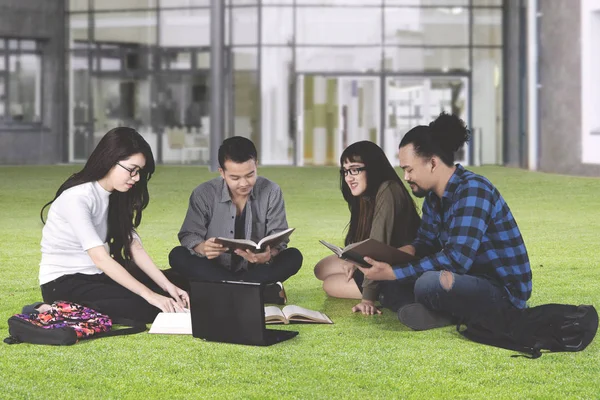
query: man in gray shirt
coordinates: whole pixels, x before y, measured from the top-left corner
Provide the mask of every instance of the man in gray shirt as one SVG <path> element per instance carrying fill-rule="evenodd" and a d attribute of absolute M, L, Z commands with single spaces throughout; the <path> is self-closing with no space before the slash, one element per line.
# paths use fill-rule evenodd
<path fill-rule="evenodd" d="M 240 250 L 230 253 L 227 248 L 215 242 L 216 237 L 247 239 L 257 242 L 264 237 L 284 230 L 288 228 L 283 197 L 280 187 L 275 183 L 263 177 L 257 176 L 257 151 L 251 140 L 237 136 L 224 140 L 218 151 L 219 169 L 221 176 L 201 184 L 191 194 L 187 213 L 180 231 L 178 235 L 181 245 L 173 249 L 168 257 L 172 268 L 187 279 L 210 281 L 232 280 L 266 283 L 265 302 L 284 304 L 285 300 L 282 282 L 297 272 L 301 268 L 303 257 L 299 250 L 287 247 L 288 240 L 261 253 Z"/>

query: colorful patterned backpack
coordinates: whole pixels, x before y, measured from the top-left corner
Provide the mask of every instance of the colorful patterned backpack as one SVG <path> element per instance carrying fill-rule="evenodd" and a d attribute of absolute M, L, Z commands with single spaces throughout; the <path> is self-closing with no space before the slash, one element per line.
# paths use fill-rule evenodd
<path fill-rule="evenodd" d="M 126 320 L 113 321 L 121 325 L 130 325 L 126 329 L 112 330 L 113 320 L 108 316 L 100 313 L 88 307 L 65 301 L 57 301 L 49 305 L 49 310 L 40 312 L 35 311 L 14 315 L 8 319 L 9 332 L 10 336 L 3 341 L 9 344 L 25 343 L 57 345 L 72 345 L 83 339 L 132 334 L 141 332 L 146 329 L 146 325 L 142 323 Z M 29 311 L 34 309 L 30 306 Z"/>

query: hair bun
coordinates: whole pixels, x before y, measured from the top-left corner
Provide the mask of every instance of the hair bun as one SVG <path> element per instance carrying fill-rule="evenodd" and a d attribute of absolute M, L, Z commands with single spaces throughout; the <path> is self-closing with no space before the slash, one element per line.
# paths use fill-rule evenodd
<path fill-rule="evenodd" d="M 464 121 L 454 114 L 450 114 L 443 112 L 430 124 L 432 138 L 437 142 L 443 151 L 448 151 L 453 153 L 459 150 L 466 142 L 470 140 L 470 133 Z"/>

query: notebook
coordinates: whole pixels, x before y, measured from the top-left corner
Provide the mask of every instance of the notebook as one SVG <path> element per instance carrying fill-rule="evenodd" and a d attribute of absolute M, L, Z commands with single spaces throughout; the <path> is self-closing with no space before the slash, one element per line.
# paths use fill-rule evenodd
<path fill-rule="evenodd" d="M 229 281 L 214 282 L 192 281 L 190 285 L 190 306 L 192 325 L 192 333 L 194 337 L 210 341 L 261 346 L 267 346 L 293 338 L 299 333 L 295 331 L 266 329 L 264 303 L 262 293 L 263 285 L 258 283 Z"/>

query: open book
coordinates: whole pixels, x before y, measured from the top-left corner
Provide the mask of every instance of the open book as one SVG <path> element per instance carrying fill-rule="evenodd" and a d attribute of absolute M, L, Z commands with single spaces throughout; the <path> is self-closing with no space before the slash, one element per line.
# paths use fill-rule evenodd
<path fill-rule="evenodd" d="M 417 258 L 394 247 L 370 238 L 363 241 L 351 244 L 343 248 L 337 246 L 322 240 L 318 241 L 328 248 L 339 257 L 346 260 L 369 269 L 370 265 L 364 261 L 364 257 L 369 257 L 377 261 L 385 262 L 391 265 L 397 265 L 407 263 Z"/>
<path fill-rule="evenodd" d="M 234 239 L 219 237 L 215 238 L 215 243 L 219 243 L 226 247 L 231 251 L 237 249 L 245 250 L 248 249 L 254 252 L 264 252 L 267 246 L 273 247 L 278 245 L 289 237 L 296 228 L 288 228 L 288 229 L 269 235 L 262 239 L 257 243 L 251 240 L 243 239 Z"/>
<path fill-rule="evenodd" d="M 280 309 L 275 306 L 265 306 L 265 322 L 268 324 L 275 324 L 280 323 L 289 324 L 290 322 L 295 323 L 310 323 L 333 324 L 333 321 L 326 315 L 318 311 L 311 310 L 295 305 L 288 305 Z"/>
<path fill-rule="evenodd" d="M 189 312 L 177 313 L 170 313 L 162 312 L 157 315 L 148 333 L 157 334 L 186 334 L 191 335 L 192 333 L 191 314 Z"/>

